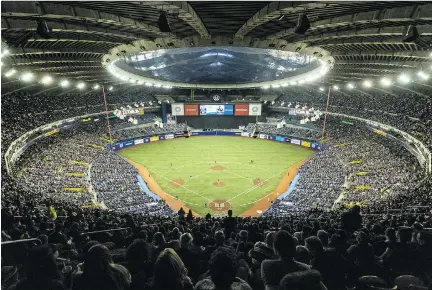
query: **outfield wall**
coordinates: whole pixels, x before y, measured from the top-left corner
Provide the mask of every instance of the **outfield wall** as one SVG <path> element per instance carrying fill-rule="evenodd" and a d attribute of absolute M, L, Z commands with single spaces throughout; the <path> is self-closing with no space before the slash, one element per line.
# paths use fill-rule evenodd
<path fill-rule="evenodd" d="M 133 146 L 177 138 L 181 138 L 193 136 L 235 136 L 240 137 L 251 138 L 250 134 L 246 132 L 217 131 L 201 131 L 199 132 L 193 132 L 189 135 L 181 134 L 177 134 L 157 135 L 150 137 L 137 138 L 132 140 L 118 141 L 113 144 L 113 150 L 121 150 Z M 309 148 L 313 150 L 321 150 L 321 145 L 316 141 L 309 140 L 307 139 L 295 138 L 288 136 L 273 135 L 259 134 L 258 138 L 272 141 L 291 144 Z"/>

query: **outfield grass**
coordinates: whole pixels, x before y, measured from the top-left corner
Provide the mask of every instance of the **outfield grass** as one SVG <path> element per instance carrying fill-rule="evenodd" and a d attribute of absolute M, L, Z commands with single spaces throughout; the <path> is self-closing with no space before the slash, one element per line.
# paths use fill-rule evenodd
<path fill-rule="evenodd" d="M 118 152 L 123 156 L 142 165 L 148 169 L 153 177 L 164 191 L 171 195 L 180 199 L 200 215 L 204 215 L 208 212 L 214 213 L 203 205 L 213 200 L 225 200 L 230 203 L 235 215 L 239 215 L 252 206 L 254 202 L 258 200 L 276 188 L 289 167 L 313 155 L 313 151 L 298 146 L 283 144 L 278 142 L 237 137 L 214 137 L 202 137 L 182 138 L 146 144 L 125 149 Z M 265 185 L 255 186 L 253 181 L 257 178 L 268 181 Z M 224 187 L 217 187 L 212 184 L 219 181 L 225 183 Z M 226 170 L 212 170 L 213 166 L 222 166 Z M 183 186 L 170 183 L 177 180 L 180 185 L 184 180 Z"/>

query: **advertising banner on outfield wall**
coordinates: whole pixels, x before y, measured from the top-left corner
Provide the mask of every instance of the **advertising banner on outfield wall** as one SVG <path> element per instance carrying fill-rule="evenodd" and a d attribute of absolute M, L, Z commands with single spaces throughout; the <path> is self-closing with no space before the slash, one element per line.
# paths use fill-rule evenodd
<path fill-rule="evenodd" d="M 165 140 L 165 136 L 161 135 L 163 136 L 159 136 L 159 140 Z"/>
<path fill-rule="evenodd" d="M 285 142 L 286 137 L 280 136 L 276 136 L 276 140 L 275 138 L 276 141 Z"/>
<path fill-rule="evenodd" d="M 181 116 L 185 115 L 184 104 L 182 103 L 174 103 L 171 105 L 172 115 L 175 116 Z"/>
<path fill-rule="evenodd" d="M 241 136 L 246 137 L 250 137 L 249 133 L 250 135 L 250 133 L 245 132 L 241 132 Z"/>
<path fill-rule="evenodd" d="M 134 141 L 127 141 L 125 142 L 124 143 L 124 147 L 134 146 L 132 145 L 134 145 Z"/>
<path fill-rule="evenodd" d="M 184 107 L 184 115 L 187 116 L 197 116 L 199 115 L 199 111 L 198 104 L 185 104 Z"/>
<path fill-rule="evenodd" d="M 250 103 L 249 106 L 249 115 L 252 116 L 257 116 L 261 115 L 261 103 Z"/>
<path fill-rule="evenodd" d="M 144 138 L 144 143 L 149 143 L 150 142 L 150 138 L 149 137 L 145 137 L 147 138 Z"/>
<path fill-rule="evenodd" d="M 265 134 L 259 134 L 259 138 L 262 139 L 267 139 L 267 135 Z"/>
<path fill-rule="evenodd" d="M 269 134 L 268 139 L 271 140 L 275 140 L 276 138 L 276 136 L 270 136 Z"/>
<path fill-rule="evenodd" d="M 301 144 L 302 146 L 310 148 L 311 147 L 311 143 L 307 141 L 301 141 Z"/>
<path fill-rule="evenodd" d="M 234 115 L 237 116 L 248 116 L 249 114 L 249 104 L 235 104 L 235 111 Z"/>
<path fill-rule="evenodd" d="M 159 137 L 157 136 L 152 136 L 154 137 L 150 137 L 150 142 L 152 142 L 159 141 Z"/>
<path fill-rule="evenodd" d="M 169 135 L 165 135 L 165 139 L 173 139 L 174 138 L 174 134 L 167 134 Z"/>
<path fill-rule="evenodd" d="M 319 146 L 319 144 L 317 143 L 313 143 L 311 144 L 311 148 L 312 148 L 316 150 L 320 149 Z"/>
<path fill-rule="evenodd" d="M 138 139 L 134 141 L 135 146 L 136 145 L 145 143 L 144 142 L 144 139 Z"/>
<path fill-rule="evenodd" d="M 290 141 L 292 144 L 301 145 L 301 141 L 297 139 L 291 139 L 291 141 Z"/>

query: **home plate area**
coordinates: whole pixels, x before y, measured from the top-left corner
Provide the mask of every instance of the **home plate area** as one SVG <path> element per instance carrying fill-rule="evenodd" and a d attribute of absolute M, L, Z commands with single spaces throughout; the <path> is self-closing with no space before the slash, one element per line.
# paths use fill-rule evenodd
<path fill-rule="evenodd" d="M 230 203 L 225 200 L 214 200 L 209 203 L 209 208 L 215 211 L 226 211 L 230 209 L 231 207 Z"/>

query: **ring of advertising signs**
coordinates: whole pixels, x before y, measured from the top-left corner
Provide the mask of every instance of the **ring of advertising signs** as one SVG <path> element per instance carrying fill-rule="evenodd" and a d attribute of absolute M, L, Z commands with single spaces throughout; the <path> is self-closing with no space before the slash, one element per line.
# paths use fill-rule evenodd
<path fill-rule="evenodd" d="M 301 141 L 301 144 L 302 146 L 310 148 L 311 147 L 311 143 L 307 141 Z"/>
<path fill-rule="evenodd" d="M 148 143 L 163 140 L 173 139 L 177 137 L 184 137 L 184 134 L 179 135 L 171 134 L 155 136 L 149 137 L 116 143 L 114 145 L 114 150 L 119 150 L 130 146 Z M 297 139 L 290 139 L 289 137 L 279 136 L 274 136 L 263 134 L 259 134 L 258 137 L 260 139 L 265 139 L 272 140 L 280 142 L 288 142 L 292 144 L 299 145 L 316 150 L 320 149 L 319 143 L 311 143 L 313 142 Z M 245 132 L 230 132 L 208 131 L 201 132 L 194 132 L 191 134 L 195 136 L 204 135 L 202 136 L 211 135 L 239 136 L 248 137 L 252 137 L 249 133 Z"/>
<path fill-rule="evenodd" d="M 301 140 L 295 139 L 291 139 L 290 143 L 298 145 L 301 145 Z"/>

